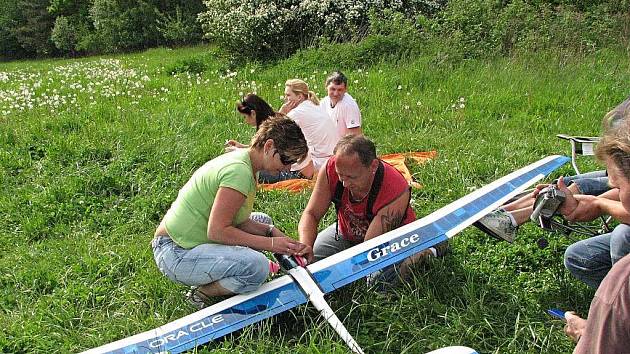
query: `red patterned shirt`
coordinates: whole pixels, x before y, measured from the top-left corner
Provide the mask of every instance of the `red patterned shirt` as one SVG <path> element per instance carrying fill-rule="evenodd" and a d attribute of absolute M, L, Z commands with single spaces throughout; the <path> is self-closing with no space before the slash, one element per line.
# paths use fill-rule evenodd
<path fill-rule="evenodd" d="M 357 242 L 363 241 L 370 223 L 368 219 L 366 210 L 368 197 L 367 197 L 357 203 L 350 201 L 349 189 L 345 188 L 341 197 L 341 204 L 337 215 L 339 226 L 339 231 L 343 236 L 344 239 Z M 385 162 L 381 161 L 384 168 L 383 180 L 381 187 L 373 204 L 372 215 L 376 215 L 381 209 L 389 204 L 410 188 L 409 184 L 401 174 L 393 167 Z M 339 179 L 335 169 L 336 161 L 335 155 L 329 159 L 326 169 L 331 195 L 334 196 L 337 183 Z M 407 224 L 416 220 L 416 215 L 410 206 L 408 206 L 402 224 Z"/>

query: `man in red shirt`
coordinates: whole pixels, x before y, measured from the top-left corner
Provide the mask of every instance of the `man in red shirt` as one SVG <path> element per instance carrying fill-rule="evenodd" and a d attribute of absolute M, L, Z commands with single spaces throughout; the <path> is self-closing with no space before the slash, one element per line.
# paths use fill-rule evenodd
<path fill-rule="evenodd" d="M 303 254 L 310 262 L 319 260 L 414 221 L 416 217 L 410 206 L 411 193 L 408 182 L 404 178 L 395 168 L 377 158 L 374 143 L 362 135 L 346 135 L 339 141 L 334 150 L 334 156 L 330 158 L 325 168 L 320 169 L 313 192 L 299 223 L 298 230 L 300 241 L 310 247 L 304 247 Z M 409 265 L 430 255 L 441 256 L 449 245 L 445 242 L 432 249 L 418 254 L 402 262 L 399 268 L 400 275 L 404 277 Z M 332 202 L 336 208 L 337 221 L 317 234 L 318 224 L 329 208 Z M 394 266 L 382 273 L 388 282 L 393 280 L 396 274 Z"/>

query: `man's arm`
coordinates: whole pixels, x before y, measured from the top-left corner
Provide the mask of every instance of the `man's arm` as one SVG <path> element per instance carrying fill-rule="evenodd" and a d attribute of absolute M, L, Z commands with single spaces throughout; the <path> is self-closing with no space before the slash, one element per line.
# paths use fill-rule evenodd
<path fill-rule="evenodd" d="M 395 229 L 401 226 L 406 214 L 410 196 L 410 190 L 408 188 L 390 203 L 384 207 L 380 209 L 370 224 L 363 241 L 365 241 L 378 236 Z"/>
<path fill-rule="evenodd" d="M 323 217 L 327 211 L 331 203 L 332 197 L 326 172 L 326 166 L 322 166 L 319 171 L 315 186 L 312 193 L 306 208 L 302 214 L 298 227 L 299 241 L 306 246 L 302 250 L 298 251 L 298 255 L 306 256 L 311 263 L 313 255 L 312 249 L 317 235 L 317 229 L 319 222 Z"/>

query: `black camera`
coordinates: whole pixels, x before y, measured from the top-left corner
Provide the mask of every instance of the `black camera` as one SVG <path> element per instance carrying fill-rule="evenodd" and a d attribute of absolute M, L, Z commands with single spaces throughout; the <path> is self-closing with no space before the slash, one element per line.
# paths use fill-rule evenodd
<path fill-rule="evenodd" d="M 538 223 L 543 230 L 554 231 L 552 227 L 552 217 L 557 214 L 560 207 L 566 198 L 565 193 L 560 190 L 554 185 L 552 184 L 540 191 L 536 198 L 533 208 L 533 212 L 530 217 L 532 221 Z"/>

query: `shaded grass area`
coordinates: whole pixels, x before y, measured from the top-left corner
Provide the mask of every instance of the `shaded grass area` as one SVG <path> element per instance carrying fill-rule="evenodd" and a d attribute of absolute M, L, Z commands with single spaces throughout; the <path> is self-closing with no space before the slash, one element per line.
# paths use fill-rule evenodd
<path fill-rule="evenodd" d="M 220 153 L 225 139 L 248 141 L 252 133 L 233 108 L 242 93 L 255 91 L 277 108 L 286 78 L 304 78 L 322 97 L 324 78 L 336 65 L 318 51 L 305 52 L 308 61 L 296 57 L 267 67 L 253 63 L 237 69 L 219 58 L 208 55 L 205 47 L 174 50 L 159 49 L 110 59 L 120 59 L 117 68 L 139 70 L 150 79 L 137 89 L 134 81 L 115 81 L 112 90 L 124 93 L 111 97 L 77 90 L 51 69 L 77 63 L 96 63 L 99 59 L 13 63 L 0 67 L 1 71 L 34 75 L 32 79 L 0 81 L 0 90 L 15 90 L 41 79 L 41 86 L 31 90 L 76 97 L 76 104 L 16 109 L 0 117 L 0 351 L 16 353 L 80 351 L 156 327 L 192 312 L 182 297 L 185 289 L 166 280 L 155 267 L 149 245 L 153 231 L 181 187 L 196 168 Z M 588 56 L 574 57 L 553 53 L 451 63 L 426 56 L 401 62 L 342 68 L 350 79 L 349 91 L 362 107 L 365 133 L 377 143 L 379 153 L 438 150 L 438 158 L 422 166 L 410 163 L 414 178 L 425 187 L 413 192 L 413 205 L 418 215 L 425 215 L 487 183 L 548 154 L 569 153 L 567 144 L 555 138 L 556 133 L 598 135 L 602 115 L 627 96 L 630 68 L 627 51 L 604 50 Z M 368 291 L 361 280 L 327 297 L 356 340 L 369 352 L 417 353 L 448 345 L 467 345 L 481 352 L 532 353 L 567 352 L 573 348 L 561 331 L 561 324 L 548 318 L 544 309 L 557 307 L 586 314 L 593 292 L 570 277 L 562 267 L 562 252 L 572 240 L 551 235 L 549 248 L 540 251 L 534 242 L 545 233 L 530 225 L 522 227 L 514 245 L 499 243 L 471 227 L 453 239 L 451 255 L 417 267 L 412 282 L 384 297 Z M 303 306 L 200 348 L 200 352 L 347 352 L 346 347 L 311 307 Z M 277 226 L 296 236 L 298 218 L 310 194 L 260 193 L 254 208 L 272 215 Z M 207 66 L 205 73 L 169 75 L 169 68 L 183 59 L 202 56 Z M 85 80 L 107 86 L 108 71 Z M 585 169 L 596 168 L 595 162 L 585 161 Z M 572 173 L 568 166 L 558 173 Z"/>

